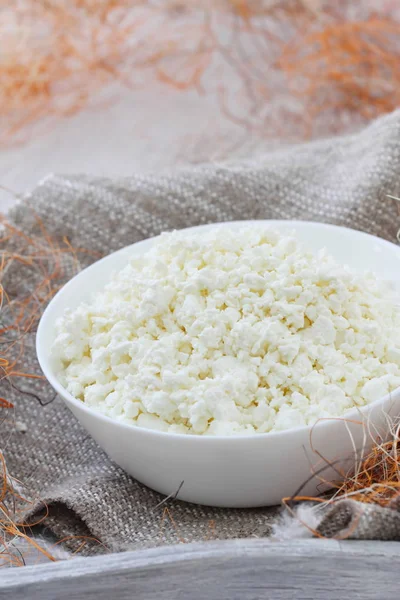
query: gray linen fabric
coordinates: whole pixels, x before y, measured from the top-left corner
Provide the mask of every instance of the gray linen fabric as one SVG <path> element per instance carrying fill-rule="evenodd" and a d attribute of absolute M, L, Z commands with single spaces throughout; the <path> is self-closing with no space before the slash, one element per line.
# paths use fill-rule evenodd
<path fill-rule="evenodd" d="M 52 237 L 59 240 L 66 235 L 73 246 L 86 248 L 104 254 L 165 230 L 218 221 L 250 219 L 298 219 L 320 221 L 356 228 L 394 241 L 400 223 L 395 202 L 388 199 L 385 194 L 399 195 L 400 191 L 400 112 L 396 112 L 373 123 L 360 133 L 340 138 L 302 145 L 239 162 L 192 167 L 171 173 L 144 175 L 112 180 L 84 175 L 49 177 L 12 211 L 9 218 L 29 235 L 39 239 L 42 234 L 29 206 L 33 207 Z M 177 501 L 169 503 L 170 515 L 164 513 L 164 506 L 156 508 L 162 497 L 130 478 L 112 463 L 82 429 L 61 401 L 55 397 L 47 384 L 39 381 L 18 383 L 21 390 L 36 394 L 39 398 L 12 390 L 4 383 L 0 394 L 16 404 L 16 419 L 23 423 L 8 437 L 4 452 L 10 473 L 25 483 L 33 497 L 28 512 L 33 520 L 47 504 L 49 513 L 43 522 L 59 537 L 78 535 L 95 536 L 111 551 L 148 547 L 185 540 L 198 541 L 211 537 L 219 539 L 268 534 L 276 509 L 225 510 L 187 504 Z M 34 285 L 30 274 L 22 264 L 13 264 L 5 276 L 4 285 L 13 298 L 17 298 Z M 27 337 L 24 361 L 25 369 L 37 369 L 33 334 Z M 64 261 L 64 281 L 73 274 L 73 263 L 67 256 Z M 104 552 L 104 547 L 88 542 L 85 552 L 89 553 Z M 81 253 L 81 266 L 89 264 L 95 258 Z M 69 547 L 76 547 L 76 540 L 68 541 Z"/>
<path fill-rule="evenodd" d="M 361 539 L 395 541 L 400 541 L 400 495 L 388 504 L 388 506 L 382 507 L 378 505 L 361 503 L 350 499 L 337 502 L 329 509 L 323 517 L 317 528 L 317 532 L 324 537 L 342 539 Z"/>

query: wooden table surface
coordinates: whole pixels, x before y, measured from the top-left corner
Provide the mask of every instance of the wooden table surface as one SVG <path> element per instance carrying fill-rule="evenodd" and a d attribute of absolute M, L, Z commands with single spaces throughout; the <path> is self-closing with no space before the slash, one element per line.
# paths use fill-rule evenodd
<path fill-rule="evenodd" d="M 137 172 L 154 171 L 199 162 L 206 162 L 249 153 L 256 148 L 264 149 L 271 148 L 271 141 L 257 139 L 256 132 L 247 132 L 240 126 L 222 117 L 216 97 L 201 96 L 194 91 L 178 92 L 155 82 L 145 89 L 131 90 L 116 90 L 114 101 L 108 105 L 85 110 L 68 118 L 54 122 L 22 144 L 0 148 L 0 212 L 5 212 L 15 201 L 12 195 L 3 186 L 21 194 L 28 192 L 41 180 L 50 173 L 69 174 L 83 173 L 104 176 L 127 176 Z"/>
<path fill-rule="evenodd" d="M 268 600 L 336 600 L 340 599 L 363 600 L 385 600 L 398 595 L 398 574 L 400 570 L 400 543 L 394 542 L 340 541 L 311 539 L 300 541 L 273 542 L 266 539 L 247 539 L 241 540 L 195 544 L 183 544 L 144 551 L 137 551 L 90 558 L 77 558 L 58 563 L 3 570 L 0 574 L 0 598 L 16 600 L 175 600 Z"/>

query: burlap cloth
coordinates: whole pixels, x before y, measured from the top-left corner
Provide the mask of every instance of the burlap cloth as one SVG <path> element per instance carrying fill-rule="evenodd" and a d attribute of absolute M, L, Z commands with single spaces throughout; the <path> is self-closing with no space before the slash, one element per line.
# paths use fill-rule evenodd
<path fill-rule="evenodd" d="M 328 538 L 349 539 L 355 539 L 384 540 L 389 541 L 400 540 L 400 496 L 396 496 L 387 506 L 383 507 L 372 504 L 365 504 L 350 499 L 337 502 L 330 507 L 323 516 L 316 530 L 321 535 Z"/>
<path fill-rule="evenodd" d="M 298 146 L 239 162 L 191 167 L 172 173 L 141 175 L 115 180 L 84 176 L 51 176 L 36 188 L 27 200 L 21 201 L 8 217 L 30 236 L 40 236 L 41 232 L 27 204 L 32 205 L 51 236 L 57 239 L 67 236 L 74 247 L 83 247 L 105 254 L 162 231 L 210 222 L 247 219 L 298 219 L 322 221 L 354 228 L 394 241 L 400 223 L 395 202 L 388 199 L 385 194 L 400 195 L 400 111 L 376 121 L 356 135 Z M 168 504 L 173 521 L 166 515 L 165 524 L 161 526 L 165 506 L 156 507 L 163 498 L 127 476 L 109 460 L 79 425 L 60 399 L 52 399 L 52 390 L 39 380 L 35 385 L 25 382 L 20 386 L 40 396 L 43 407 L 34 397 L 10 390 L 4 381 L 1 394 L 16 404 L 16 418 L 23 424 L 3 443 L 8 469 L 40 500 L 34 500 L 27 513 L 34 519 L 46 503 L 50 512 L 44 523 L 58 536 L 89 535 L 96 537 L 111 551 L 150 547 L 183 539 L 189 541 L 268 535 L 277 509 L 234 510 L 216 509 L 173 501 Z M 5 284 L 15 297 L 27 290 L 32 283 L 22 265 L 15 264 L 7 274 Z M 35 368 L 34 333 L 27 340 L 24 360 L 28 368 Z M 394 535 L 384 531 L 386 519 L 381 519 L 379 531 L 370 528 L 370 536 L 389 538 L 400 535 L 397 515 Z M 87 553 L 103 552 L 104 548 L 93 543 L 86 546 Z M 72 274 L 72 265 L 65 261 L 65 280 Z M 82 254 L 82 267 L 94 259 Z"/>

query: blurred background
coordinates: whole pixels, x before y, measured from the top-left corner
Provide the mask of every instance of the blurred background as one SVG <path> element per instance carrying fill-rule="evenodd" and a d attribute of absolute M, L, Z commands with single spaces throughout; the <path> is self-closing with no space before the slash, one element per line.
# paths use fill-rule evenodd
<path fill-rule="evenodd" d="M 138 171 L 156 170 L 195 163 L 247 156 L 284 145 L 355 130 L 368 121 L 397 107 L 400 94 L 400 1 L 352 0 L 123 0 L 0 0 L 0 211 L 6 210 L 15 200 L 15 195 L 27 191 L 50 172 L 104 175 L 128 175 Z"/>

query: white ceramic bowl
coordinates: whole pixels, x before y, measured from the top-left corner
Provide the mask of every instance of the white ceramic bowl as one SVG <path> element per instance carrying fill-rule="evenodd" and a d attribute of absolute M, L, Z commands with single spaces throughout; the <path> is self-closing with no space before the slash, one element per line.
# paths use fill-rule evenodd
<path fill-rule="evenodd" d="M 101 289 L 109 281 L 111 273 L 123 267 L 131 255 L 145 252 L 153 244 L 154 238 L 129 246 L 100 260 L 81 272 L 64 286 L 52 300 L 43 314 L 37 333 L 37 354 L 42 369 L 47 379 L 81 423 L 111 458 L 127 472 L 144 484 L 166 495 L 173 494 L 184 481 L 179 494 L 179 499 L 202 504 L 230 507 L 252 507 L 278 504 L 283 497 L 292 495 L 309 478 L 313 471 L 326 465 L 320 455 L 335 464 L 335 468 L 352 466 L 362 450 L 372 442 L 368 429 L 374 434 L 384 434 L 387 427 L 386 414 L 400 414 L 400 390 L 359 411 L 354 410 L 343 419 L 320 421 L 314 428 L 302 427 L 282 432 L 234 437 L 214 437 L 174 434 L 147 430 L 120 423 L 98 413 L 73 397 L 61 386 L 56 376 L 51 349 L 55 333 L 54 328 L 55 320 L 68 308 L 72 309 Z M 207 225 L 188 229 L 188 233 L 202 231 L 218 226 L 233 228 L 254 224 L 265 224 L 281 231 L 296 230 L 297 236 L 314 250 L 324 247 L 341 263 L 349 265 L 359 271 L 372 270 L 385 279 L 400 281 L 400 249 L 393 244 L 357 231 L 318 223 L 286 221 L 249 221 Z M 320 477 L 313 477 L 302 490 L 302 494 L 315 494 L 320 488 Z M 320 475 L 325 479 L 340 478 L 335 469 L 329 469 Z"/>

